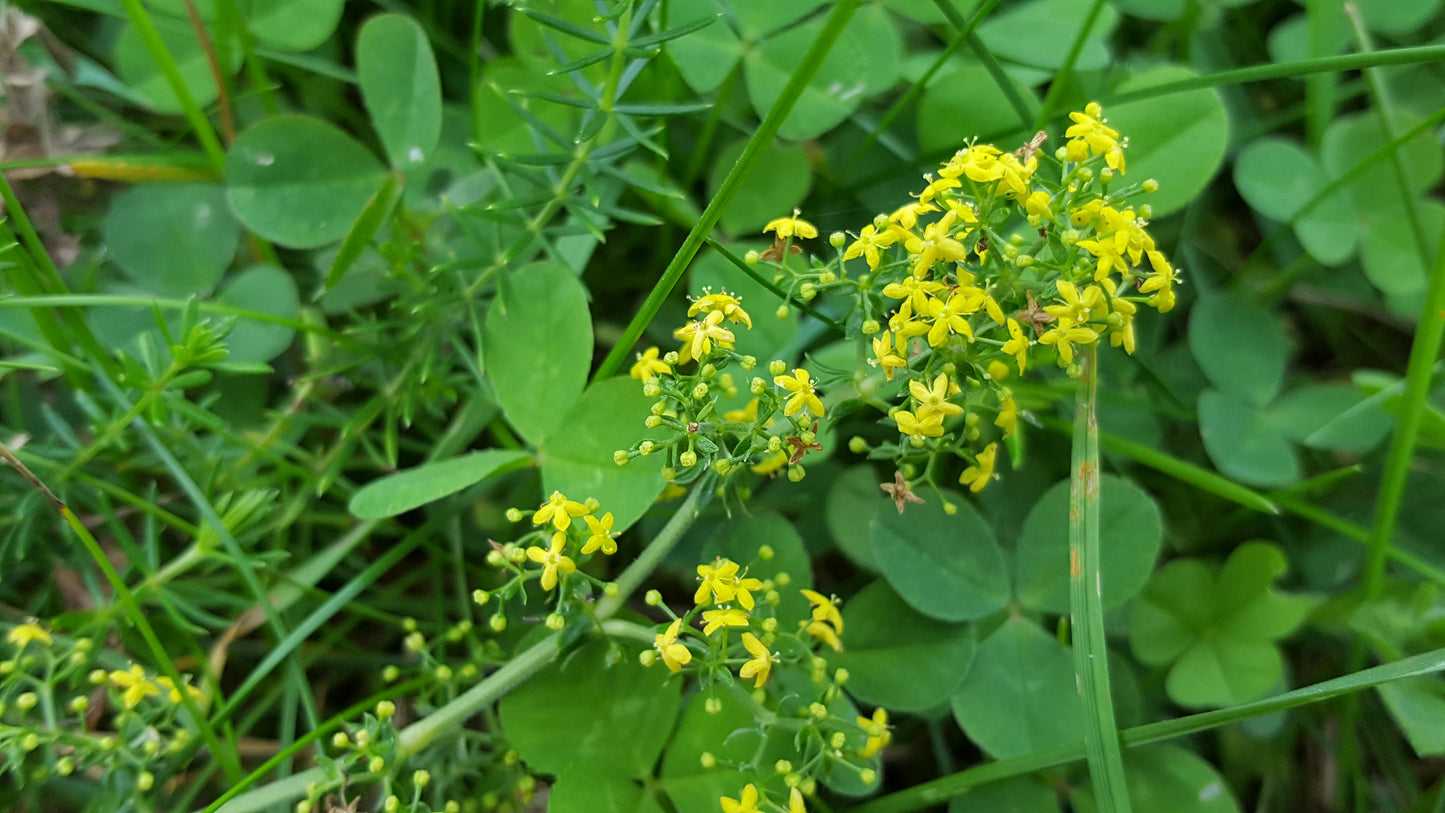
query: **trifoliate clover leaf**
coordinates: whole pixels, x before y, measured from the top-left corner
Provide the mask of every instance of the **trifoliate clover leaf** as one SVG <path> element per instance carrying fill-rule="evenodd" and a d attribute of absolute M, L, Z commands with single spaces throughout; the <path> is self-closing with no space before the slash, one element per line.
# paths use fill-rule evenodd
<path fill-rule="evenodd" d="M 1275 592 L 1271 584 L 1288 568 L 1284 554 L 1273 543 L 1254 541 L 1238 546 L 1218 572 L 1198 559 L 1180 559 L 1159 568 L 1134 604 L 1130 640 L 1134 656 L 1149 666 L 1170 666 L 1165 689 L 1173 701 L 1187 707 L 1222 707 L 1255 699 L 1274 687 L 1283 676 L 1283 657 L 1274 643 L 1299 627 L 1315 603 L 1312 598 Z"/>

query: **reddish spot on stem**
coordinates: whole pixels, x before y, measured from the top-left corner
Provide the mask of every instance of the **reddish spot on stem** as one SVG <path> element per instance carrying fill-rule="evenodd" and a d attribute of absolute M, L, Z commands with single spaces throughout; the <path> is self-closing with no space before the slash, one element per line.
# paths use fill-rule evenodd
<path fill-rule="evenodd" d="M 1070 547 L 1070 572 L 1071 578 L 1080 578 L 1082 575 L 1082 566 L 1079 551 L 1077 547 Z"/>

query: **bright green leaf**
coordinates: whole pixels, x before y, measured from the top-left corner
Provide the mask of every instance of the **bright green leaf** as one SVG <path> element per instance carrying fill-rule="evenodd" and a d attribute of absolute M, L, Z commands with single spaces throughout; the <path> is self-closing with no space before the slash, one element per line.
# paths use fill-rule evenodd
<path fill-rule="evenodd" d="M 943 496 L 957 506 L 956 515 L 945 514 L 940 499 L 932 498 L 924 505 L 908 505 L 905 515 L 880 510 L 870 529 L 876 555 L 887 580 L 907 603 L 926 615 L 946 621 L 964 621 L 982 617 L 1003 608 L 1008 598 L 1009 588 L 1005 561 L 989 526 L 968 501 L 946 491 Z"/>
<path fill-rule="evenodd" d="M 1103 547 L 1102 561 L 1104 606 L 1109 608 L 1121 605 L 1143 588 L 1162 544 L 1162 521 L 1159 510 L 1150 495 L 1130 480 L 1106 474 L 1101 479 L 1101 514 L 1100 537 L 1109 541 Z M 1066 615 L 1070 610 L 1068 541 L 1070 484 L 1067 480 L 1054 485 L 1038 500 L 1025 521 L 1016 550 L 1016 575 L 1019 601 L 1030 609 Z"/>
<path fill-rule="evenodd" d="M 1361 259 L 1365 274 L 1372 284 L 1387 296 L 1419 301 L 1425 294 L 1429 270 L 1425 257 L 1433 258 L 1445 230 L 1445 204 L 1433 199 L 1422 199 L 1416 203 L 1424 245 L 1423 254 L 1408 213 L 1398 207 L 1390 211 L 1377 213 L 1363 219 L 1364 230 L 1361 239 Z"/>
<path fill-rule="evenodd" d="M 153 294 L 182 298 L 211 292 L 233 260 L 241 233 L 225 202 L 225 194 L 219 186 L 197 184 L 135 186 L 114 196 L 102 225 L 102 237 L 112 258 L 128 277 Z"/>
<path fill-rule="evenodd" d="M 1266 217 L 1282 223 L 1294 218 L 1304 204 L 1313 198 L 1329 181 L 1318 161 L 1293 142 L 1280 138 L 1266 137 L 1248 143 L 1236 159 L 1234 175 L 1236 186 L 1249 204 Z M 1327 265 L 1336 265 L 1345 261 L 1354 253 L 1356 238 L 1356 215 L 1346 196 L 1335 194 L 1310 209 L 1295 224 L 1296 233 L 1302 245 L 1320 262 Z"/>
<path fill-rule="evenodd" d="M 663 455 L 636 458 L 619 468 L 612 458 L 614 450 L 629 448 L 636 441 L 656 435 L 643 426 L 652 400 L 642 395 L 640 383 L 634 379 L 619 377 L 595 383 L 584 392 L 552 433 L 539 444 L 544 490 L 548 493 L 557 490 L 578 500 L 594 497 L 601 503 L 601 511 L 614 513 L 614 529 L 619 532 L 630 526 L 650 508 L 663 486 L 662 474 Z"/>
<path fill-rule="evenodd" d="M 779 129 L 778 137 L 797 140 L 815 138 L 837 126 L 859 107 L 868 89 L 869 33 L 855 18 L 844 29 Z M 825 21 L 815 19 L 768 38 L 746 53 L 743 66 L 749 96 L 755 111 L 760 117 L 766 115 L 822 30 Z"/>
<path fill-rule="evenodd" d="M 450 459 L 427 463 L 387 475 L 368 484 L 354 494 L 348 504 L 352 514 L 362 519 L 378 519 L 397 515 L 454 494 L 528 458 L 526 452 L 505 450 L 485 450 Z"/>
<path fill-rule="evenodd" d="M 1281 385 L 1290 349 L 1281 320 L 1267 308 L 1238 293 L 1228 292 L 1200 297 L 1192 309 L 1188 329 L 1189 345 L 1201 368 L 1218 390 L 1258 405 L 1266 404 L 1275 396 Z"/>
<path fill-rule="evenodd" d="M 828 656 L 830 666 L 848 669 L 847 690 L 859 700 L 895 711 L 924 711 L 946 702 L 964 679 L 975 650 L 971 627 L 937 621 L 914 612 L 884 581 L 877 581 L 857 593 L 845 604 L 842 613 L 845 625 L 845 651 Z"/>
<path fill-rule="evenodd" d="M 120 79 L 149 101 L 154 110 L 161 113 L 181 113 L 182 107 L 165 75 L 161 72 L 154 58 L 133 26 L 126 24 L 115 41 L 116 55 L 116 71 Z M 166 26 L 159 33 L 181 76 L 182 82 L 197 105 L 208 106 L 218 98 L 210 62 L 204 50 L 198 43 L 194 31 L 188 26 L 182 29 Z M 231 58 L 224 67 L 229 75 L 240 68 L 242 53 L 234 44 L 227 51 Z"/>
<path fill-rule="evenodd" d="M 548 261 L 524 266 L 509 273 L 499 288 L 499 294 L 489 310 L 484 330 L 483 367 L 493 383 L 498 401 L 512 425 L 530 443 L 539 444 L 564 424 L 567 414 L 584 389 L 591 362 L 593 337 L 586 291 L 574 274 L 560 263 Z M 609 464 L 613 449 L 607 450 Z"/>
<path fill-rule="evenodd" d="M 1130 140 L 1126 153 L 1128 178 L 1142 180 L 1152 178 L 1160 183 L 1160 191 L 1147 197 L 1156 218 L 1178 210 L 1196 199 L 1222 165 L 1229 138 L 1229 121 L 1222 101 L 1216 89 L 1200 89 L 1116 105 L 1105 109 L 1109 124 Z M 1134 77 L 1116 89 L 1120 94 L 1195 76 L 1191 70 L 1176 64 L 1153 69 Z"/>
<path fill-rule="evenodd" d="M 1389 117 L 1389 135 L 1382 129 L 1379 115 L 1370 111 L 1335 118 L 1324 133 L 1320 147 L 1324 168 L 1333 177 L 1338 178 L 1397 136 L 1419 124 L 1421 117 L 1402 111 L 1395 111 Z M 1390 163 L 1391 157 L 1373 164 L 1346 185 L 1360 213 L 1393 217 L 1403 204 L 1400 186 Z M 1433 187 L 1445 170 L 1445 159 L 1429 128 L 1398 147 L 1394 159 L 1399 161 L 1409 194 L 1414 197 Z"/>
<path fill-rule="evenodd" d="M 989 755 L 1000 760 L 1082 740 L 1083 715 L 1069 650 L 1034 622 L 1015 615 L 978 645 L 972 666 L 951 703 L 955 717 L 963 731 Z"/>
<path fill-rule="evenodd" d="M 317 48 L 328 40 L 339 24 L 345 0 L 250 0 L 245 13 L 251 33 L 262 45 L 279 50 L 301 52 Z"/>
<path fill-rule="evenodd" d="M 1022 124 L 1008 97 L 998 86 L 984 67 L 976 61 L 958 58 L 947 63 L 927 86 L 918 102 L 916 124 L 919 149 L 931 153 L 951 152 L 962 147 L 965 141 L 974 136 L 993 140 L 1003 149 L 1016 142 L 1021 144 L 1026 138 Z M 1011 79 L 1017 94 L 1031 102 L 1036 100 L 1033 90 Z"/>
<path fill-rule="evenodd" d="M 979 39 L 999 58 L 1052 70 L 1062 66 L 1092 9 L 1092 4 L 1066 0 L 1030 0 L 1024 3 L 1012 4 L 989 16 L 978 30 Z M 1120 17 L 1112 7 L 1106 5 L 1100 11 L 1073 65 L 1075 70 L 1096 70 L 1106 67 L 1110 57 L 1108 41 Z"/>
<path fill-rule="evenodd" d="M 990 783 L 969 790 L 966 794 L 953 798 L 947 813 L 1059 813 L 1060 803 L 1056 793 L 1043 779 L 1027 776 L 1021 776 Z"/>
<path fill-rule="evenodd" d="M 370 18 L 362 27 L 356 47 L 357 70 L 362 98 L 393 166 L 404 167 L 422 163 L 439 142 L 442 124 L 440 81 L 435 60 L 426 32 L 411 18 L 395 14 L 386 14 Z"/>
<path fill-rule="evenodd" d="M 533 770 L 561 775 L 582 770 L 632 778 L 649 777 L 673 727 L 681 701 L 681 682 L 666 669 L 642 667 L 633 650 L 612 651 L 614 643 L 599 639 L 562 658 L 506 695 L 500 703 L 501 723 L 510 744 Z"/>
<path fill-rule="evenodd" d="M 1378 400 L 1371 400 L 1356 387 L 1342 383 L 1319 383 L 1305 385 L 1284 394 L 1268 407 L 1269 419 L 1285 437 L 1311 448 L 1340 452 L 1363 453 L 1375 448 L 1390 432 L 1394 422 Z"/>
<path fill-rule="evenodd" d="M 231 146 L 224 175 L 232 208 L 243 224 L 264 238 L 294 248 L 315 248 L 344 237 L 385 179 L 385 170 L 369 151 L 332 124 L 305 116 L 285 115 L 270 118 L 243 132 Z"/>
<path fill-rule="evenodd" d="M 1445 690 L 1445 685 L 1437 678 L 1418 678 L 1381 685 L 1377 688 L 1390 714 L 1405 735 L 1418 756 L 1422 758 L 1445 755 Z"/>
<path fill-rule="evenodd" d="M 559 775 L 552 784 L 547 799 L 547 813 L 665 813 L 664 809 L 638 781 L 589 767 L 585 767 L 579 770 Z"/>
<path fill-rule="evenodd" d="M 874 573 L 879 569 L 869 529 L 874 517 L 885 508 L 893 511 L 893 505 L 879 488 L 878 475 L 871 466 L 864 465 L 848 468 L 834 480 L 826 499 L 825 516 L 829 530 L 839 549 L 858 567 Z"/>
<path fill-rule="evenodd" d="M 1240 808 L 1224 780 L 1213 767 L 1192 752 L 1176 746 L 1154 746 L 1146 749 L 1132 749 L 1125 752 L 1124 761 L 1128 793 L 1133 809 L 1141 811 L 1168 811 L 1172 813 L 1239 813 Z M 1089 790 L 1082 790 L 1071 797 L 1076 813 L 1098 813 L 1099 809 Z"/>
<path fill-rule="evenodd" d="M 1267 413 L 1248 401 L 1213 390 L 1206 390 L 1200 394 L 1198 404 L 1198 426 L 1206 451 L 1221 472 L 1232 478 L 1250 485 L 1265 487 L 1279 487 L 1295 483 L 1300 477 L 1300 464 L 1289 443 L 1270 422 Z"/>
<path fill-rule="evenodd" d="M 260 265 L 244 270 L 233 277 L 216 299 L 222 303 L 273 316 L 295 319 L 299 314 L 299 296 L 293 276 L 284 269 L 268 265 Z M 284 352 L 292 342 L 295 332 L 291 327 L 239 317 L 227 338 L 230 354 L 227 361 L 240 362 L 267 362 Z"/>
<path fill-rule="evenodd" d="M 745 764 L 752 759 L 757 750 L 761 736 L 751 712 L 724 686 L 716 684 L 694 694 L 683 712 L 673 737 L 664 755 L 660 775 L 663 788 L 680 813 L 718 813 L 718 798 L 724 795 L 736 797 L 741 787 L 757 777 L 723 766 L 727 764 Z M 699 762 L 703 753 L 711 753 L 721 764 L 711 769 L 704 769 Z M 706 706 L 707 699 L 717 699 L 722 708 L 715 714 L 707 713 Z"/>

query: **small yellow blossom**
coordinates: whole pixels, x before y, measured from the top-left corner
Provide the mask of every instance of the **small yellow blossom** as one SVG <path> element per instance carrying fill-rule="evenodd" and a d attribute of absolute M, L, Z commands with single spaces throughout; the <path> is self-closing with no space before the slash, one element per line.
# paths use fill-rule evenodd
<path fill-rule="evenodd" d="M 871 718 L 857 717 L 857 724 L 867 734 L 868 740 L 859 755 L 865 759 L 870 758 L 885 746 L 891 742 L 891 732 L 888 727 L 888 715 L 886 710 L 880 707 L 874 711 Z"/>
<path fill-rule="evenodd" d="M 616 552 L 617 546 L 615 539 L 617 534 L 612 531 L 614 517 L 611 512 L 607 512 L 599 519 L 591 515 L 583 517 L 589 529 L 589 535 L 581 550 L 582 555 L 588 554 L 599 549 L 606 555 L 610 555 Z"/>
<path fill-rule="evenodd" d="M 969 486 L 970 490 L 975 493 L 980 492 L 994 476 L 994 472 L 998 445 L 997 443 L 990 443 L 984 450 L 977 455 L 976 465 L 967 468 L 960 477 L 960 484 Z"/>
<path fill-rule="evenodd" d="M 724 291 L 717 293 L 713 293 L 705 288 L 704 296 L 694 300 L 687 313 L 690 318 L 701 312 L 721 311 L 728 320 L 735 324 L 741 323 L 750 328 L 752 327 L 750 316 L 741 306 L 738 298 Z"/>
<path fill-rule="evenodd" d="M 890 224 L 880 232 L 871 223 L 863 228 L 854 242 L 849 245 L 843 256 L 844 261 L 860 256 L 864 257 L 870 269 L 876 270 L 881 260 L 881 249 L 889 247 L 905 236 L 906 232 L 897 226 Z"/>
<path fill-rule="evenodd" d="M 788 813 L 807 813 L 804 803 L 803 793 L 795 786 L 790 789 L 790 799 L 788 809 Z"/>
<path fill-rule="evenodd" d="M 921 441 L 924 437 L 940 437 L 943 433 L 943 414 L 934 412 L 925 414 L 921 409 L 917 415 L 909 411 L 901 410 L 894 413 L 893 418 L 899 429 L 900 433 L 911 438 L 917 438 Z"/>
<path fill-rule="evenodd" d="M 680 362 L 685 363 L 690 360 L 699 359 L 711 352 L 714 343 L 721 348 L 727 349 L 733 347 L 736 338 L 734 333 L 720 324 L 726 316 L 719 310 L 708 311 L 703 319 L 690 322 L 674 331 L 674 337 L 684 342 L 679 352 Z"/>
<path fill-rule="evenodd" d="M 1125 163 L 1119 133 L 1104 122 L 1101 106 L 1096 102 L 1090 102 L 1083 112 L 1074 111 L 1069 114 L 1071 120 L 1075 123 L 1066 130 L 1065 137 L 1074 140 L 1069 143 L 1070 160 L 1074 160 L 1075 149 L 1073 144 L 1082 142 L 1093 155 L 1104 155 L 1108 166 L 1122 174 L 1125 172 Z"/>
<path fill-rule="evenodd" d="M 920 405 L 919 413 L 925 410 L 946 416 L 962 414 L 964 410 L 962 406 L 949 402 L 948 397 L 960 391 L 956 385 L 951 386 L 946 374 L 940 373 L 931 386 L 916 380 L 909 382 L 909 392 Z"/>
<path fill-rule="evenodd" d="M 901 318 L 907 319 L 913 311 L 925 313 L 932 294 L 944 290 L 946 286 L 940 282 L 932 281 L 911 274 L 901 281 L 887 284 L 883 289 L 883 294 L 890 298 L 904 300 L 897 313 Z"/>
<path fill-rule="evenodd" d="M 557 532 L 552 537 L 550 549 L 546 549 L 536 546 L 528 547 L 526 554 L 532 561 L 543 565 L 541 585 L 544 590 L 550 591 L 556 586 L 558 579 L 558 572 L 570 573 L 576 570 L 575 562 L 563 554 L 566 538 L 565 533 Z"/>
<path fill-rule="evenodd" d="M 1025 209 L 1031 220 L 1036 217 L 1040 223 L 1045 220 L 1052 220 L 1054 215 L 1051 204 L 1052 200 L 1048 192 L 1040 189 L 1029 194 L 1025 201 Z"/>
<path fill-rule="evenodd" d="M 815 393 L 815 389 L 808 372 L 802 368 L 796 368 L 792 377 L 784 375 L 775 377 L 774 383 L 793 393 L 784 408 L 784 414 L 790 417 L 797 414 L 805 407 L 816 417 L 824 417 L 824 406 Z"/>
<path fill-rule="evenodd" d="M 815 620 L 807 623 L 805 631 L 826 643 L 835 651 L 843 651 L 843 646 L 834 628 L 825 622 Z"/>
<path fill-rule="evenodd" d="M 703 631 L 705 635 L 710 635 L 721 627 L 748 627 L 749 619 L 748 614 L 743 610 L 735 608 L 720 609 L 703 612 L 704 627 Z"/>
<path fill-rule="evenodd" d="M 938 261 L 961 262 L 967 257 L 967 249 L 953 237 L 950 230 L 956 218 L 957 210 L 949 210 L 938 221 L 926 225 L 922 236 L 910 234 L 904 241 L 905 248 L 914 259 L 912 273 L 919 277 L 926 276 Z"/>
<path fill-rule="evenodd" d="M 1027 351 L 1031 343 L 1016 320 L 1009 318 L 1007 322 L 1007 328 L 1011 338 L 1003 344 L 1002 351 L 1011 355 L 1016 359 L 1020 373 L 1024 372 L 1027 361 Z"/>
<path fill-rule="evenodd" d="M 743 679 L 755 678 L 754 688 L 761 688 L 768 678 L 774 656 L 762 642 L 750 632 L 745 632 L 742 636 L 744 646 L 753 657 L 743 664 L 739 671 L 739 677 Z"/>
<path fill-rule="evenodd" d="M 585 505 L 568 499 L 560 491 L 554 491 L 548 500 L 533 514 L 532 521 L 533 525 L 543 525 L 550 521 L 557 530 L 564 531 L 569 528 L 573 517 L 583 516 L 589 513 Z"/>
<path fill-rule="evenodd" d="M 897 341 L 893 340 L 889 331 L 885 331 L 873 338 L 872 345 L 875 358 L 874 363 L 882 367 L 886 380 L 891 381 L 893 377 L 893 370 L 899 368 L 906 368 L 908 364 L 905 353 L 905 341 L 902 336 L 898 337 Z"/>
<path fill-rule="evenodd" d="M 998 192 L 1005 194 L 1011 194 L 1016 198 L 1023 199 L 1029 194 L 1029 184 L 1033 174 L 1037 170 L 1038 162 L 1036 157 L 1031 157 L 1025 161 L 1021 161 L 1018 157 L 1011 153 L 1005 153 L 999 156 L 998 162 L 1000 177 L 997 187 Z"/>
<path fill-rule="evenodd" d="M 1102 301 L 1102 292 L 1098 287 L 1090 286 L 1081 297 L 1075 285 L 1065 280 L 1058 280 L 1057 291 L 1064 304 L 1045 306 L 1044 311 L 1062 321 L 1071 321 L 1076 324 L 1085 324 L 1090 320 L 1092 312 Z"/>
<path fill-rule="evenodd" d="M 677 641 L 682 621 L 678 619 L 672 622 L 665 632 L 656 636 L 654 645 L 668 669 L 675 673 L 680 672 L 682 667 L 691 662 L 692 652 L 683 644 Z"/>
<path fill-rule="evenodd" d="M 1003 395 L 1000 399 L 1000 408 L 995 424 L 1003 430 L 1005 438 L 1009 436 L 1016 430 L 1019 413 L 1017 404 L 1011 396 Z"/>
<path fill-rule="evenodd" d="M 724 421 L 735 422 L 742 422 L 751 423 L 756 421 L 758 409 L 758 399 L 753 397 L 743 409 L 724 412 L 722 416 Z"/>
<path fill-rule="evenodd" d="M 1089 328 L 1077 326 L 1067 320 L 1060 320 L 1056 326 L 1040 336 L 1039 343 L 1047 345 L 1053 345 L 1058 353 L 1061 366 L 1066 366 L 1072 363 L 1074 355 L 1073 344 L 1091 344 L 1097 341 L 1098 336 L 1096 332 Z"/>
<path fill-rule="evenodd" d="M 764 227 L 763 232 L 775 232 L 779 238 L 785 238 L 796 237 L 804 239 L 816 238 L 818 233 L 814 225 L 800 218 L 800 210 L 795 209 L 792 216 L 772 220 Z"/>
<path fill-rule="evenodd" d="M 710 603 L 725 603 L 733 600 L 736 594 L 736 576 L 739 566 L 726 558 L 718 558 L 713 565 L 697 565 L 697 573 L 701 582 L 694 595 L 695 605 L 704 606 Z"/>
<path fill-rule="evenodd" d="M 755 602 L 751 592 L 763 590 L 764 584 L 760 579 L 744 576 L 735 576 L 732 580 L 732 586 L 735 592 L 735 598 L 743 608 L 750 611 L 754 608 Z"/>
<path fill-rule="evenodd" d="M 6 641 L 23 650 L 28 644 L 35 642 L 44 648 L 52 645 L 52 639 L 48 632 L 34 622 L 16 625 L 6 634 Z"/>
<path fill-rule="evenodd" d="M 739 799 L 735 800 L 729 797 L 721 797 L 720 802 L 723 813 L 762 813 L 758 807 L 759 796 L 756 787 L 750 783 L 743 788 Z"/>
<path fill-rule="evenodd" d="M 958 288 L 946 301 L 941 299 L 931 299 L 928 303 L 928 317 L 934 321 L 928 332 L 928 341 L 930 346 L 937 347 L 943 344 L 950 334 L 957 334 L 969 339 L 973 338 L 973 330 L 965 317 L 978 311 L 986 296 L 980 289 L 969 286 Z"/>
<path fill-rule="evenodd" d="M 659 348 L 651 347 L 641 353 L 636 354 L 636 361 L 630 369 L 630 377 L 644 381 L 658 374 L 671 374 L 671 367 L 659 359 Z"/>
<path fill-rule="evenodd" d="M 988 144 L 968 146 L 956 152 L 945 167 L 939 173 L 946 177 L 962 174 L 979 183 L 998 181 L 1003 175 L 1003 169 L 998 164 L 1000 152 L 995 146 Z"/>
<path fill-rule="evenodd" d="M 840 636 L 844 630 L 844 622 L 834 600 L 815 591 L 807 589 L 800 589 L 801 594 L 812 604 L 812 618 L 816 621 L 825 622 L 831 625 Z"/>
<path fill-rule="evenodd" d="M 914 201 L 900 207 L 888 216 L 888 220 L 905 230 L 912 230 L 917 224 L 918 217 L 922 214 L 939 211 L 936 207 L 926 202 Z"/>
<path fill-rule="evenodd" d="M 132 709 L 145 697 L 156 696 L 160 695 L 160 689 L 155 683 L 146 678 L 143 668 L 137 664 L 132 664 L 128 671 L 117 670 L 110 672 L 108 676 L 112 684 L 117 688 L 123 690 L 122 703 L 126 709 Z"/>
<path fill-rule="evenodd" d="M 750 470 L 758 474 L 769 474 L 779 470 L 787 465 L 789 458 L 789 454 L 784 451 L 779 451 L 771 454 L 758 463 L 751 466 Z"/>
<path fill-rule="evenodd" d="M 165 676 L 159 676 L 155 681 L 158 687 L 167 693 L 167 699 L 173 704 L 179 704 L 183 701 L 181 693 L 172 680 Z M 198 701 L 203 698 L 202 691 L 187 682 L 184 687 L 188 695 L 194 700 Z"/>

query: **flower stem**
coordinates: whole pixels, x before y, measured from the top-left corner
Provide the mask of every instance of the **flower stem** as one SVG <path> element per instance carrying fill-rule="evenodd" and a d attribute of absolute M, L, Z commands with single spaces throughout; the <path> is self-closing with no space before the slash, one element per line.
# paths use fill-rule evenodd
<path fill-rule="evenodd" d="M 1084 712 L 1084 742 L 1097 808 L 1106 813 L 1128 813 L 1130 808 L 1111 692 L 1104 621 L 1101 572 L 1099 439 L 1096 413 L 1098 374 L 1097 344 L 1083 347 L 1073 438 L 1069 536 L 1071 618 L 1075 671 Z"/>

